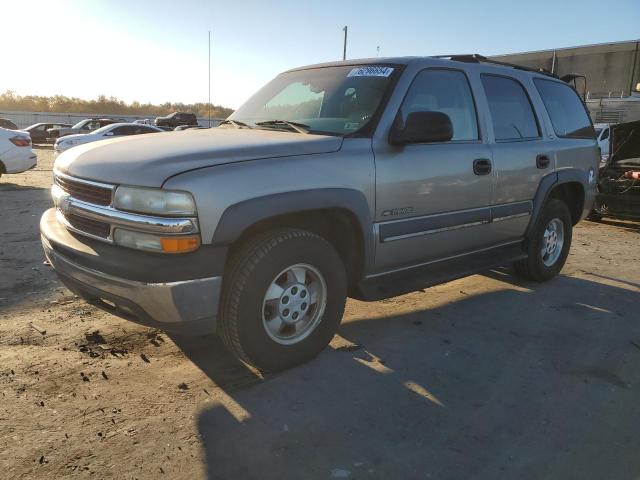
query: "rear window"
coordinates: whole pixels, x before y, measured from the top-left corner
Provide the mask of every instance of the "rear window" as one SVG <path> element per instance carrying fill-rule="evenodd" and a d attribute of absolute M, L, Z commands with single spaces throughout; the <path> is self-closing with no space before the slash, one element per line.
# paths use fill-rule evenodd
<path fill-rule="evenodd" d="M 521 84 L 516 79 L 491 75 L 482 75 L 482 81 L 488 102 L 496 141 L 502 141 L 525 140 L 539 137 L 539 131 L 537 122 L 528 96 Z"/>
<path fill-rule="evenodd" d="M 558 137 L 565 138 L 595 138 L 596 134 L 585 108 L 577 94 L 570 86 L 558 82 L 542 79 L 534 79 L 534 82 L 549 115 L 555 132 Z"/>

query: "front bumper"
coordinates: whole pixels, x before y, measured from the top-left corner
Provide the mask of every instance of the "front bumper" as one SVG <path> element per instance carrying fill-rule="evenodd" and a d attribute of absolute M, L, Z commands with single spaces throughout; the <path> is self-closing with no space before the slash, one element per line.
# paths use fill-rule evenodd
<path fill-rule="evenodd" d="M 51 211 L 47 211 L 41 221 L 41 237 L 45 256 L 61 280 L 67 287 L 90 303 L 120 317 L 145 325 L 155 327 L 185 335 L 211 333 L 215 332 L 217 314 L 223 276 L 214 276 L 202 278 L 156 282 L 133 280 L 103 272 L 78 263 L 86 253 L 79 249 L 76 237 L 62 245 L 59 232 L 59 226 L 52 226 Z"/>

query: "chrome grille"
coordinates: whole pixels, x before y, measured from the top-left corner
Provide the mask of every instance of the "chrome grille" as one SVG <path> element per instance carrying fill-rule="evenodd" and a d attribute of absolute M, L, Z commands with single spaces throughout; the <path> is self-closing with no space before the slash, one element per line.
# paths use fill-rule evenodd
<path fill-rule="evenodd" d="M 105 239 L 109 239 L 111 229 L 110 224 L 103 222 L 83 217 L 73 214 L 67 214 L 65 217 L 68 223 L 75 229 L 91 235 Z"/>
<path fill-rule="evenodd" d="M 66 176 L 56 175 L 55 182 L 67 193 L 73 198 L 96 205 L 106 206 L 111 205 L 113 188 L 95 183 L 72 179 Z"/>

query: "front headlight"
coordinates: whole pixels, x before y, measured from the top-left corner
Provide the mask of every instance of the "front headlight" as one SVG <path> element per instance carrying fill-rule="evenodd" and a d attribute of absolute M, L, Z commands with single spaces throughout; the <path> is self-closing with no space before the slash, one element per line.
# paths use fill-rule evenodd
<path fill-rule="evenodd" d="M 152 214 L 170 216 L 196 216 L 196 207 L 195 202 L 191 194 L 187 192 L 147 188 L 121 186 L 116 189 L 114 197 L 114 207 L 117 209 L 139 213 Z"/>

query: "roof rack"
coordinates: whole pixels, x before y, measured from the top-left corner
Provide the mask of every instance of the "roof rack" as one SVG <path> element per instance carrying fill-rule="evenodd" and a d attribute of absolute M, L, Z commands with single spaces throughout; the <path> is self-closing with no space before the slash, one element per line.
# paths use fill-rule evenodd
<path fill-rule="evenodd" d="M 433 56 L 433 58 L 440 58 L 469 63 L 488 63 L 503 66 L 510 67 L 515 69 L 538 73 L 555 78 L 559 78 L 557 75 L 545 69 L 541 68 L 536 69 L 516 64 L 494 60 L 478 54 L 460 54 L 456 55 L 441 55 Z"/>

